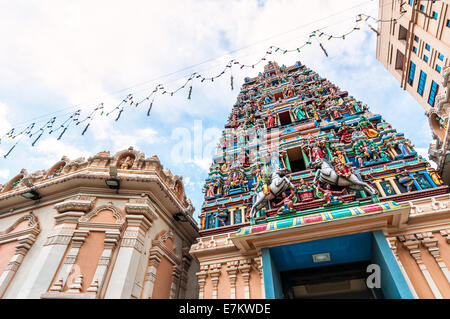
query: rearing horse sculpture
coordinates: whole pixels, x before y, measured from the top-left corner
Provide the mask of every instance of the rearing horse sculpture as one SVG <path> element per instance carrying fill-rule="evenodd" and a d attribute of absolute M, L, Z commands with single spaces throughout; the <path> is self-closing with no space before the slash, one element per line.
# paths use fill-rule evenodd
<path fill-rule="evenodd" d="M 265 206 L 268 201 L 275 198 L 285 191 L 289 189 L 289 188 L 294 189 L 293 185 L 286 176 L 286 170 L 282 169 L 274 170 L 271 175 L 270 191 L 267 195 L 262 191 L 254 194 L 254 203 L 249 214 L 249 217 L 254 218 L 259 210 Z"/>
<path fill-rule="evenodd" d="M 316 185 L 317 181 L 324 183 L 328 183 L 332 185 L 347 187 L 354 190 L 363 190 L 372 196 L 376 195 L 377 191 L 366 182 L 362 181 L 361 177 L 359 177 L 353 173 L 348 178 L 338 175 L 330 163 L 326 160 L 318 157 L 315 161 L 310 164 L 312 168 L 318 168 L 315 173 L 313 184 Z"/>

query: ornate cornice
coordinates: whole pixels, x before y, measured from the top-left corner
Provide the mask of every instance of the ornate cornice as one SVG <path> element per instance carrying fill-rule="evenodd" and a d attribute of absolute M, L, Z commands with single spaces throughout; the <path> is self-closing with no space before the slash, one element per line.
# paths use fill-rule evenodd
<path fill-rule="evenodd" d="M 53 207 L 60 213 L 63 213 L 69 211 L 77 211 L 86 212 L 92 209 L 95 199 L 95 197 L 85 196 L 80 195 L 57 204 Z"/>
<path fill-rule="evenodd" d="M 143 215 L 148 218 L 149 221 L 151 222 L 158 218 L 156 212 L 155 214 L 155 210 L 151 204 L 150 200 L 147 198 L 143 198 L 141 199 L 131 199 L 128 201 L 130 202 L 125 204 L 125 210 L 127 214 L 136 214 Z"/>

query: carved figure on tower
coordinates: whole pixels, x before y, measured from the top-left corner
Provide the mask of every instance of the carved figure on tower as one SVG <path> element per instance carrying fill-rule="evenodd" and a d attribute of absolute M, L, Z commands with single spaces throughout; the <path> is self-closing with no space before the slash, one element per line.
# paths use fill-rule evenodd
<path fill-rule="evenodd" d="M 318 190 L 322 192 L 323 194 L 323 198 L 327 204 L 334 203 L 338 203 L 339 201 L 339 197 L 334 196 L 337 195 L 343 195 L 347 193 L 346 189 L 345 188 L 341 191 L 332 191 L 331 188 L 330 184 L 327 184 L 326 188 L 325 186 L 325 189 L 321 187 L 319 183 L 316 184 Z"/>
<path fill-rule="evenodd" d="M 358 126 L 365 135 L 369 138 L 374 138 L 378 136 L 378 133 L 373 124 L 362 115 L 360 117 L 360 122 L 359 120 Z"/>
<path fill-rule="evenodd" d="M 288 197 L 284 191 L 282 194 L 283 199 L 279 203 L 275 204 L 274 205 L 275 208 L 281 206 L 277 211 L 277 215 L 278 214 L 282 212 L 284 213 L 294 211 L 294 204 L 292 198 L 294 197 L 295 193 L 293 189 L 292 189 L 290 194 Z"/>

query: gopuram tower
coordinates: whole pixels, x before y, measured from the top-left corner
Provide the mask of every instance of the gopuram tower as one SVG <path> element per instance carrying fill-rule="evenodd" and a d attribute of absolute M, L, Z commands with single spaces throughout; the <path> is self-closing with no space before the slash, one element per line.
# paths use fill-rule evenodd
<path fill-rule="evenodd" d="M 450 199 L 448 188 L 428 162 L 417 154 L 410 140 L 362 103 L 300 62 L 288 67 L 270 61 L 256 78 L 246 78 L 225 127 L 204 186 L 205 199 L 200 216 L 200 236 L 189 252 L 201 264 L 197 275 L 201 298 L 450 298 Z"/>

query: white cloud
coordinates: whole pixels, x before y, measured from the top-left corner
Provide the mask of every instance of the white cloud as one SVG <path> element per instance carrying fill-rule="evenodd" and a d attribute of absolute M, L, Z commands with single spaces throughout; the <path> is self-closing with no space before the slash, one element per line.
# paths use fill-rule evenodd
<path fill-rule="evenodd" d="M 0 172 L 0 178 L 7 179 L 9 177 L 10 173 L 11 172 L 7 169 L 1 169 Z"/>
<path fill-rule="evenodd" d="M 40 156 L 36 159 L 41 163 L 41 167 L 46 169 L 60 160 L 63 156 L 67 156 L 69 159 L 73 160 L 77 158 L 82 157 L 88 158 L 89 156 L 93 155 L 90 151 L 79 149 L 78 148 L 68 144 L 61 140 L 51 137 L 52 138 L 47 138 L 41 141 L 36 146 L 38 154 L 45 156 L 43 157 Z"/>
<path fill-rule="evenodd" d="M 0 138 L 12 128 L 11 124 L 9 123 L 8 116 L 10 112 L 10 108 L 5 104 L 6 103 L 0 102 Z"/>

